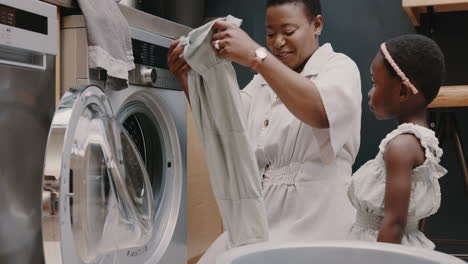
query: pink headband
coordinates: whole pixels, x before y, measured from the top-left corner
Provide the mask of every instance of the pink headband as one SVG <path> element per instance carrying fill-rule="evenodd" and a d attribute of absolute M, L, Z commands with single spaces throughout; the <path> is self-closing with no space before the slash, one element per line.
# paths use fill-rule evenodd
<path fill-rule="evenodd" d="M 385 58 L 395 71 L 400 78 L 402 79 L 402 83 L 406 86 L 410 88 L 415 95 L 416 93 L 417 95 L 418 91 L 416 88 L 410 81 L 396 63 L 390 55 L 386 47 L 385 43 L 382 43 L 380 47 L 381 47 L 381 50 Z"/>

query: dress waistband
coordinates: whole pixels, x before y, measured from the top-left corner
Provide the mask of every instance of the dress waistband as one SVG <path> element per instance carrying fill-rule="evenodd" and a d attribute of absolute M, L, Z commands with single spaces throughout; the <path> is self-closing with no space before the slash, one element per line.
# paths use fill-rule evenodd
<path fill-rule="evenodd" d="M 279 167 L 267 165 L 262 174 L 262 184 L 271 185 L 284 185 L 293 186 L 298 182 L 313 182 L 325 180 L 331 182 L 337 180 L 344 180 L 348 177 L 351 178 L 351 167 L 350 163 L 340 160 L 336 160 L 333 165 L 325 166 L 323 164 L 312 162 L 292 162 L 284 166 Z"/>
<path fill-rule="evenodd" d="M 358 211 L 357 213 L 356 220 L 356 224 L 367 229 L 380 230 L 381 225 L 383 221 L 383 216 L 376 215 L 371 213 L 369 213 L 362 211 Z M 405 232 L 414 232 L 418 231 L 418 220 L 409 218 L 406 225 Z"/>
<path fill-rule="evenodd" d="M 295 162 L 288 165 L 278 168 L 270 168 L 266 169 L 263 175 L 263 183 L 270 184 L 276 183 L 277 184 L 284 184 L 290 186 L 294 185 L 296 180 L 297 175 L 303 170 L 303 164 L 301 163 Z"/>

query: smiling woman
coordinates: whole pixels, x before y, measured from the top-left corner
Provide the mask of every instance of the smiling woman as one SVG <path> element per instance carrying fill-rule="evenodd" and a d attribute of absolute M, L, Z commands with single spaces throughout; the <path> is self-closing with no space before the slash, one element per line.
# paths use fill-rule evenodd
<path fill-rule="evenodd" d="M 247 86 L 241 91 L 242 107 L 246 120 L 245 124 L 250 145 L 254 152 L 262 185 L 268 220 L 270 241 L 304 241 L 344 239 L 354 220 L 355 212 L 346 195 L 348 182 L 352 172 L 351 168 L 359 148 L 361 109 L 361 93 L 359 72 L 355 63 L 346 55 L 334 52 L 330 43 L 319 47 L 319 38 L 323 25 L 319 0 L 267 0 L 265 27 L 269 51 L 262 47 L 240 28 L 231 24 L 219 21 L 213 25 L 212 47 L 216 55 L 250 68 L 258 72 Z M 188 94 L 187 72 L 191 68 L 180 55 L 183 50 L 176 41 L 172 44 L 168 58 L 168 65 Z M 222 234 L 213 244 L 198 263 L 214 264 L 217 256 L 227 249 L 226 234 Z"/>
<path fill-rule="evenodd" d="M 320 14 L 310 14 L 305 7 L 305 4 L 300 2 L 293 5 L 274 5 L 267 9 L 266 20 L 267 45 L 274 55 L 290 68 L 298 72 L 302 71 L 303 67 L 314 51 L 318 49 L 318 37 L 322 29 L 323 19 Z M 302 12 L 306 15 L 298 16 L 297 14 Z"/>

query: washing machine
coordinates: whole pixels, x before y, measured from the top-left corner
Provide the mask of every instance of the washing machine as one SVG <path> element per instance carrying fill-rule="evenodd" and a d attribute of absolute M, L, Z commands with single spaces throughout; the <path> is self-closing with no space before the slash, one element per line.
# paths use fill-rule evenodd
<path fill-rule="evenodd" d="M 175 37 L 187 34 L 190 28 L 159 19 L 135 10 L 128 10 L 124 14 L 129 22 L 136 68 L 130 72 L 128 82 L 108 77 L 102 69 L 88 69 L 86 28 L 83 16 L 77 15 L 62 18 L 60 53 L 62 98 L 59 103 L 51 125 L 45 155 L 42 203 L 42 230 L 45 264 L 182 264 L 187 262 L 186 223 L 186 152 L 187 136 L 186 117 L 187 103 L 183 92 L 168 69 L 166 62 L 168 47 Z"/>

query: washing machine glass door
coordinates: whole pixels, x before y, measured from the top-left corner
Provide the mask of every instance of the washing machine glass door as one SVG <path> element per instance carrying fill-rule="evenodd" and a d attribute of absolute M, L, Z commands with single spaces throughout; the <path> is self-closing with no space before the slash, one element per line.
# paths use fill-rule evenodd
<path fill-rule="evenodd" d="M 113 263 L 116 251 L 120 249 L 138 247 L 146 244 L 152 235 L 154 213 L 154 198 L 150 182 L 143 162 L 136 147 L 124 128 L 115 118 L 106 96 L 99 87 L 91 86 L 81 89 L 74 89 L 64 95 L 53 118 L 48 140 L 45 158 L 43 186 L 43 230 L 44 249 L 46 264 Z"/>

